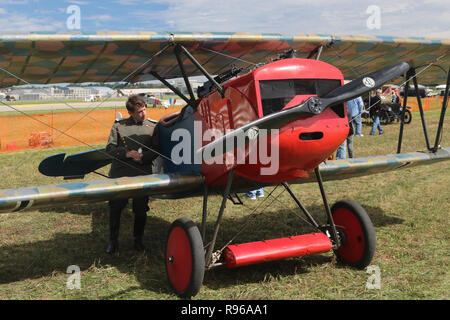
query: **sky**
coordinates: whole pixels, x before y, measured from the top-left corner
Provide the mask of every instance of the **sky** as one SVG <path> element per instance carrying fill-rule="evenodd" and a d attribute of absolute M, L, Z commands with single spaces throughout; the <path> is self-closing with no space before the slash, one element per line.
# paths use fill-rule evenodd
<path fill-rule="evenodd" d="M 312 1 L 300 0 L 169 0 L 112 0 L 108 1 L 72 0 L 0 0 L 0 29 L 2 33 L 16 32 L 20 33 L 37 32 L 77 32 L 90 33 L 100 31 L 125 31 L 188 32 L 243 32 L 296 34 L 375 35 L 402 37 L 421 37 L 450 38 L 450 0 L 396 0 L 364 0 L 360 1 L 334 0 L 316 0 Z"/>

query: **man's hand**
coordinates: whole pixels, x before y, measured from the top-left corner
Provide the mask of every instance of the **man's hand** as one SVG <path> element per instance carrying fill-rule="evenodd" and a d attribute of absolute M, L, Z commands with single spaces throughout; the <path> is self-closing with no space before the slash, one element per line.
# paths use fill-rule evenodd
<path fill-rule="evenodd" d="M 137 151 L 135 150 L 131 150 L 126 153 L 126 157 L 128 158 L 132 158 L 133 160 L 137 162 L 141 162 L 142 160 L 143 155 Z"/>

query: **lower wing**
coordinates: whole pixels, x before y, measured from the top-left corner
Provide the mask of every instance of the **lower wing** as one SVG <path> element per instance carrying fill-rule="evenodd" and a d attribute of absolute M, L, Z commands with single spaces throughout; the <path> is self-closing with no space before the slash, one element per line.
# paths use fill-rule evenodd
<path fill-rule="evenodd" d="M 204 178 L 201 174 L 191 174 L 181 173 L 179 174 L 155 174 L 143 176 L 64 183 L 53 185 L 0 190 L 0 212 L 15 212 L 33 208 L 63 205 L 69 205 L 75 203 L 85 203 L 105 201 L 117 198 L 128 198 L 146 195 L 161 197 L 181 198 L 201 194 Z M 429 152 L 418 152 L 342 160 L 327 161 L 319 166 L 322 177 L 325 181 L 338 180 L 368 175 L 421 165 L 426 165 L 445 160 L 450 160 L 450 148 L 442 148 L 435 153 Z M 295 184 L 315 181 L 314 175 L 307 179 L 300 179 L 288 182 Z M 249 189 L 254 189 L 254 184 L 249 184 Z"/>
<path fill-rule="evenodd" d="M 402 154 L 395 154 L 362 158 L 355 158 L 343 160 L 339 160 L 327 161 L 319 166 L 322 177 L 324 181 L 339 180 L 355 177 L 364 176 L 396 170 L 404 168 L 408 168 L 421 165 L 429 165 L 441 161 L 450 160 L 450 148 L 443 148 L 434 153 L 433 152 L 425 151 Z M 316 181 L 315 175 L 311 175 L 311 177 L 307 179 L 300 179 L 290 183 L 304 183 Z"/>

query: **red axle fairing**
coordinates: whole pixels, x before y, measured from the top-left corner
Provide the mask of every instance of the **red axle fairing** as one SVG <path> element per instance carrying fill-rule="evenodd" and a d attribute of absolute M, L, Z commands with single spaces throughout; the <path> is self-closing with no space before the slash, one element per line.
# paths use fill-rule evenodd
<path fill-rule="evenodd" d="M 330 251 L 332 247 L 330 239 L 322 233 L 309 234 L 278 239 L 267 240 L 249 243 L 232 245 L 226 247 L 224 251 L 224 256 L 227 268 L 229 268 L 254 264 L 264 262 L 272 261 Z"/>

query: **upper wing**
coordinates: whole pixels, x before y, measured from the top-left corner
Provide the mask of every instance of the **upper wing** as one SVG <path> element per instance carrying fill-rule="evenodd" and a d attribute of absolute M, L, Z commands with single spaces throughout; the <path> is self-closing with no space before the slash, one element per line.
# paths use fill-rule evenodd
<path fill-rule="evenodd" d="M 181 77 L 174 51 L 174 43 L 182 44 L 202 65 L 211 74 L 218 74 L 232 64 L 238 67 L 253 67 L 258 63 L 265 62 L 276 54 L 291 48 L 296 49 L 298 58 L 306 58 L 323 44 L 321 60 L 332 64 L 341 69 L 347 79 L 353 79 L 371 70 L 379 69 L 385 65 L 403 61 L 416 68 L 425 67 L 432 63 L 439 67 L 428 68 L 420 75 L 422 83 L 438 83 L 446 81 L 446 73 L 439 66 L 446 70 L 450 62 L 450 39 L 404 38 L 366 36 L 349 36 L 309 35 L 303 34 L 291 36 L 276 34 L 220 33 L 171 33 L 139 32 L 133 33 L 99 32 L 94 34 L 50 34 L 0 35 L 0 87 L 32 83 L 41 84 L 54 83 L 105 82 L 134 82 L 154 79 L 150 72 L 155 72 L 167 79 Z M 189 76 L 202 75 L 186 58 L 186 71 Z"/>

